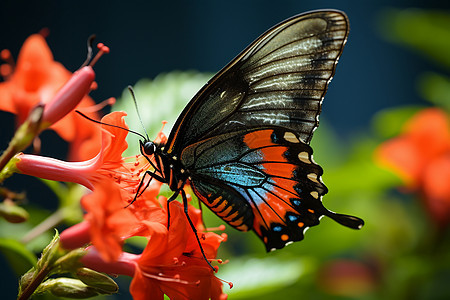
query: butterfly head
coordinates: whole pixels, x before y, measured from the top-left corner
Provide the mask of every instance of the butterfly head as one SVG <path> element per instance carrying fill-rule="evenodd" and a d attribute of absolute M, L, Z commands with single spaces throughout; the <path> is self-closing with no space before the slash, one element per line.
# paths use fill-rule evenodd
<path fill-rule="evenodd" d="M 157 144 L 152 141 L 146 140 L 142 141 L 142 140 L 140 141 L 142 153 L 149 156 L 154 154 L 157 150 Z"/>

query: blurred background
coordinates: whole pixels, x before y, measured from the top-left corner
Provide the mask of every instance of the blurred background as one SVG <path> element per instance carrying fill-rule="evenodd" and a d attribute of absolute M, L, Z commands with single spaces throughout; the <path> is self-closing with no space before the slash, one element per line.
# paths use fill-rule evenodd
<path fill-rule="evenodd" d="M 185 104 L 204 83 L 265 30 L 293 15 L 315 9 L 331 8 L 345 11 L 350 19 L 350 35 L 325 99 L 319 127 L 312 142 L 316 160 L 325 170 L 323 179 L 330 191 L 323 199 L 328 209 L 359 216 L 367 222 L 361 231 L 349 230 L 323 218 L 321 225 L 308 231 L 305 240 L 267 255 L 262 244 L 253 234 L 240 233 L 228 227 L 229 240 L 221 247 L 220 257 L 231 261 L 222 267 L 218 276 L 234 283 L 234 288 L 227 291 L 230 299 L 289 299 L 302 297 L 306 299 L 450 299 L 450 265 L 448 223 L 450 195 L 443 192 L 435 202 L 431 191 L 422 187 L 422 178 L 416 178 L 413 185 L 386 149 L 386 142 L 412 135 L 404 125 L 431 106 L 448 116 L 450 105 L 450 1 L 421 1 L 234 1 L 78 1 L 74 2 L 52 1 L 27 2 L 3 0 L 0 12 L 0 50 L 8 48 L 16 59 L 23 42 L 28 36 L 45 28 L 49 30 L 47 40 L 55 59 L 73 73 L 85 59 L 87 37 L 95 32 L 98 41 L 104 42 L 112 51 L 95 66 L 98 89 L 89 95 L 98 103 L 112 96 L 120 99 L 114 110 L 125 109 L 131 114 L 135 114 L 125 87 L 137 84 L 136 93 L 150 136 L 155 136 L 163 119 L 169 120 L 166 134 Z M 36 212 L 29 224 L 11 225 L 1 221 L 0 237 L 20 236 L 59 206 L 50 189 L 41 187 L 42 183 L 24 176 L 14 176 L 5 182 L 5 186 L 20 193 L 27 186 L 27 205 Z M 17 282 L 20 268 L 13 265 L 19 258 L 3 243 L 0 261 L 2 268 L 0 287 L 6 300 L 17 296 Z M 55 133 L 47 132 L 42 140 L 53 145 L 42 154 L 63 159 L 68 146 Z M 0 111 L 0 147 L 5 149 L 14 132 L 14 116 Z M 29 249 L 37 255 L 51 238 L 51 232 L 39 242 L 35 242 Z M 108 297 L 112 299 L 128 299 L 127 278 L 118 278 L 124 282 L 119 295 Z M 212 213 L 205 212 L 207 226 L 214 226 L 221 223 Z M 159 108 L 160 103 L 174 102 L 170 111 Z M 127 119 L 132 129 L 141 131 L 139 124 Z M 445 175 L 432 173 L 445 186 Z M 450 147 L 435 155 L 450 156 Z"/>

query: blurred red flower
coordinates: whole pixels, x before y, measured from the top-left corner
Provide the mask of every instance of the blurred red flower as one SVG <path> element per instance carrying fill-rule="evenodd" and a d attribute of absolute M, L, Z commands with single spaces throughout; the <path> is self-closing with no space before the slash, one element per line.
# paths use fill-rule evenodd
<path fill-rule="evenodd" d="M 154 299 L 164 299 L 164 293 L 171 299 L 226 299 L 226 295 L 222 293 L 222 281 L 215 276 L 213 271 L 203 258 L 199 245 L 192 229 L 184 213 L 183 205 L 179 202 L 175 201 L 170 204 L 171 222 L 169 229 L 167 223 L 166 199 L 161 197 L 160 201 L 145 201 L 150 197 L 155 198 L 159 191 L 159 186 L 149 186 L 150 193 L 143 193 L 136 202 L 144 201 L 148 205 L 143 213 L 143 204 L 138 210 L 131 207 L 124 209 L 124 203 L 117 185 L 104 181 L 96 185 L 93 193 L 83 198 L 82 205 L 87 211 L 84 222 L 70 228 L 61 233 L 61 246 L 68 248 L 80 247 L 92 241 L 93 247 L 88 248 L 88 253 L 81 259 L 85 266 L 101 272 L 126 275 L 133 277 L 130 289 L 133 299 L 148 299 L 149 295 Z M 206 232 L 201 217 L 201 211 L 189 204 L 188 208 L 189 214 L 199 234 L 202 246 L 208 259 L 215 260 L 220 243 L 226 240 L 226 236 L 210 232 Z M 147 245 L 142 254 L 138 255 L 122 252 L 122 244 L 126 238 L 137 235 L 146 237 L 148 241 Z"/>
<path fill-rule="evenodd" d="M 18 57 L 15 69 L 11 62 L 8 68 L 2 68 L 2 70 L 9 69 L 10 73 L 2 72 L 6 80 L 0 84 L 0 109 L 15 114 L 17 126 L 24 122 L 33 108 L 39 104 L 49 104 L 60 89 L 73 75 L 59 63 L 53 60 L 53 56 L 43 36 L 39 34 L 33 34 L 24 43 Z M 50 126 L 59 135 L 70 144 L 69 159 L 73 161 L 92 158 L 98 150 L 98 145 L 100 138 L 100 128 L 91 125 L 88 121 L 72 111 L 60 120 Z M 82 111 L 86 108 L 94 106 L 95 102 L 89 96 L 84 96 L 76 108 Z M 98 113 L 90 111 L 85 111 L 90 117 L 98 119 Z M 8 51 L 2 51 L 3 59 L 12 60 Z"/>
<path fill-rule="evenodd" d="M 376 160 L 382 165 L 390 169 L 400 176 L 408 189 L 420 192 L 424 199 L 425 204 L 431 216 L 439 226 L 446 226 L 450 221 L 450 124 L 450 120 L 448 114 L 441 110 L 436 108 L 431 108 L 422 110 L 412 117 L 404 126 L 402 134 L 380 145 L 375 154 Z"/>
<path fill-rule="evenodd" d="M 378 283 L 376 271 L 367 264 L 361 261 L 346 259 L 338 259 L 326 263 L 321 267 L 318 278 L 318 283 L 327 293 L 344 297 L 361 298 L 375 289 Z"/>
<path fill-rule="evenodd" d="M 136 261 L 137 265 L 133 280 L 130 287 L 130 291 L 134 299 L 148 299 L 149 294 L 155 299 L 164 299 L 163 293 L 173 300 L 182 299 L 223 299 L 227 297 L 222 292 L 222 282 L 215 276 L 213 271 L 203 258 L 200 249 L 193 232 L 184 214 L 182 205 L 178 202 L 172 202 L 170 206 L 171 218 L 171 223 L 169 231 L 165 226 L 151 236 L 148 244 L 144 251 Z M 206 234 L 198 227 L 199 234 L 203 236 L 201 243 L 208 260 L 216 257 L 218 248 L 224 238 L 212 232 Z M 201 224 L 201 212 L 189 205 L 189 215 L 195 224 Z"/>

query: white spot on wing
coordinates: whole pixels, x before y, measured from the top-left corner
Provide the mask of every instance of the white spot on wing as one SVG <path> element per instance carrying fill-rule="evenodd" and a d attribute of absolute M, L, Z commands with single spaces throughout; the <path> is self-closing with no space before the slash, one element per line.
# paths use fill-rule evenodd
<path fill-rule="evenodd" d="M 307 178 L 314 182 L 319 183 L 317 174 L 313 173 L 309 173 L 307 176 Z"/>
<path fill-rule="evenodd" d="M 290 132 L 285 132 L 284 137 L 285 140 L 292 143 L 300 143 L 299 139 L 298 139 L 294 133 Z"/>
<path fill-rule="evenodd" d="M 310 164 L 311 164 L 311 160 L 309 158 L 309 154 L 305 151 L 301 152 L 298 155 L 299 160 L 305 163 Z"/>

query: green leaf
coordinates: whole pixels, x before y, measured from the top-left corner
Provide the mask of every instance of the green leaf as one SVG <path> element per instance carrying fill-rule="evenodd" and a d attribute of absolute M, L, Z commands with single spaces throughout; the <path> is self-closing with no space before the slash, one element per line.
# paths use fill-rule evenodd
<path fill-rule="evenodd" d="M 6 238 L 0 238 L 0 251 L 5 258 L 9 263 L 12 269 L 13 269 L 17 276 L 20 276 L 29 270 L 36 263 L 37 259 L 34 254 L 25 247 L 25 245 L 15 240 Z"/>
<path fill-rule="evenodd" d="M 406 45 L 416 50 L 440 65 L 444 64 L 445 66 L 450 67 L 450 14 L 443 11 L 428 11 L 417 9 L 408 9 L 404 10 L 388 9 L 382 15 L 380 21 L 381 29 L 384 35 L 393 42 Z"/>
<path fill-rule="evenodd" d="M 436 73 L 428 72 L 423 74 L 419 77 L 418 84 L 419 91 L 422 97 L 434 104 L 443 108 L 450 112 L 450 78 Z"/>
<path fill-rule="evenodd" d="M 50 242 L 44 249 L 41 256 L 38 261 L 37 263 L 37 267 L 39 271 L 44 268 L 49 268 L 53 267 L 54 262 L 58 260 L 61 256 L 62 254 L 59 247 L 59 243 L 60 239 L 59 232 L 55 229 L 55 234 Z"/>
<path fill-rule="evenodd" d="M 23 240 L 35 226 L 41 222 L 49 216 L 49 212 L 46 210 L 38 208 L 34 206 L 25 206 L 30 215 L 30 218 L 27 222 L 16 224 L 9 223 L 3 220 L 0 220 L 0 238 L 12 239 L 16 240 L 19 239 Z M 48 231 L 42 234 L 41 234 L 29 242 L 23 242 L 29 250 L 33 252 L 41 252 L 43 248 L 47 245 L 52 236 L 53 232 L 52 231 Z"/>
<path fill-rule="evenodd" d="M 272 257 L 261 259 L 254 258 L 238 259 L 234 259 L 230 262 L 220 268 L 218 276 L 226 281 L 230 281 L 235 285 L 230 289 L 224 285 L 224 292 L 234 299 L 240 299 L 250 297 L 255 297 L 259 295 L 263 295 L 271 291 L 281 290 L 297 281 L 300 277 L 305 275 L 313 269 L 314 262 L 312 260 L 305 258 L 282 260 Z"/>
<path fill-rule="evenodd" d="M 59 210 L 53 214 L 55 222 L 55 226 L 60 223 L 75 224 L 81 222 L 83 219 L 83 213 L 80 205 L 80 201 L 83 196 L 86 192 L 86 188 L 81 185 L 73 183 L 65 183 L 44 179 L 39 178 L 39 180 L 52 190 L 57 197 L 59 201 Z"/>
<path fill-rule="evenodd" d="M 414 106 L 404 106 L 396 108 L 391 108 L 379 111 L 372 119 L 372 126 L 378 136 L 384 139 L 389 138 L 396 136 L 401 133 L 401 131 L 406 121 L 410 119 L 415 113 L 424 108 L 419 106 Z"/>

